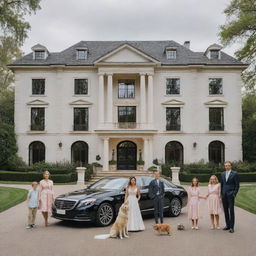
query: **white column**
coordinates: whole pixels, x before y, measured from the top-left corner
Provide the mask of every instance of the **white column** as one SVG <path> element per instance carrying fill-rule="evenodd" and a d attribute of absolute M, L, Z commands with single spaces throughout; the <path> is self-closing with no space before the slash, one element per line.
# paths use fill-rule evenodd
<path fill-rule="evenodd" d="M 148 74 L 148 109 L 147 107 L 148 113 L 148 124 L 151 125 L 153 124 L 153 103 L 154 105 L 153 98 L 153 76 L 152 74 Z"/>
<path fill-rule="evenodd" d="M 103 171 L 109 171 L 109 138 L 104 138 L 103 147 Z"/>
<path fill-rule="evenodd" d="M 152 163 L 152 165 L 153 165 L 152 161 L 153 163 L 153 143 L 152 139 L 149 139 L 149 150 L 148 159 L 150 167 Z"/>
<path fill-rule="evenodd" d="M 143 150 L 144 154 L 143 153 L 145 165 L 144 167 L 146 171 L 149 166 L 150 168 L 149 163 L 149 143 L 147 138 L 144 138 L 144 146 Z"/>
<path fill-rule="evenodd" d="M 180 167 L 171 167 L 172 177 L 172 183 L 177 184 L 175 185 L 180 185 L 179 177 Z"/>
<path fill-rule="evenodd" d="M 86 169 L 85 167 L 76 167 L 77 177 L 78 177 L 77 182 L 77 184 L 84 184 L 85 173 Z"/>
<path fill-rule="evenodd" d="M 103 124 L 104 122 L 104 74 L 99 74 L 99 86 L 98 91 L 99 89 L 98 100 L 98 119 L 99 125 Z"/>
<path fill-rule="evenodd" d="M 141 124 L 145 124 L 146 122 L 146 98 L 145 81 L 145 74 L 140 74 L 140 122 Z"/>
<path fill-rule="evenodd" d="M 113 111 L 113 77 L 112 79 L 113 75 L 112 74 L 108 74 L 107 79 L 107 121 L 108 123 L 112 123 L 113 121 L 112 117 Z"/>

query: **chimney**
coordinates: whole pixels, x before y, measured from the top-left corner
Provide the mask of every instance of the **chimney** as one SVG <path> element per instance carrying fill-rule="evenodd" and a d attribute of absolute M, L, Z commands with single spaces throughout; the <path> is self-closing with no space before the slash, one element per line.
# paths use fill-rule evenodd
<path fill-rule="evenodd" d="M 185 41 L 184 43 L 184 47 L 187 47 L 185 48 L 190 49 L 190 41 Z"/>

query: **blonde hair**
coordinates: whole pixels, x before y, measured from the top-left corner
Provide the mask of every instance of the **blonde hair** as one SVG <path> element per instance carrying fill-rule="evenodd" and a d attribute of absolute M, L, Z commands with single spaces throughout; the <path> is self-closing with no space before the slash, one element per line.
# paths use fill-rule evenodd
<path fill-rule="evenodd" d="M 193 180 L 196 180 L 197 184 L 196 185 L 197 188 L 199 186 L 199 182 L 198 178 L 194 177 L 191 182 L 191 187 L 194 187 L 193 182 Z"/>
<path fill-rule="evenodd" d="M 38 182 L 34 181 L 34 183 L 33 181 L 31 185 L 33 188 L 34 185 L 38 185 Z"/>
<path fill-rule="evenodd" d="M 211 185 L 212 184 L 211 181 L 212 178 L 216 178 L 215 179 L 217 185 L 219 183 L 218 179 L 216 175 L 212 175 L 209 180 L 209 184 Z"/>
<path fill-rule="evenodd" d="M 48 173 L 50 177 L 50 172 L 46 170 L 46 171 L 43 172 L 43 176 Z"/>

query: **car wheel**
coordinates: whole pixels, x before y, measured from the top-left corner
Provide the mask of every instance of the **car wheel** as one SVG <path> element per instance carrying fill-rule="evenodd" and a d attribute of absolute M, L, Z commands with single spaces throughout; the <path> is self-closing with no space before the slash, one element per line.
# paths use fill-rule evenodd
<path fill-rule="evenodd" d="M 99 226 L 106 226 L 110 225 L 114 218 L 114 210 L 111 204 L 107 203 L 104 203 L 100 205 L 97 211 L 96 220 L 96 224 Z"/>
<path fill-rule="evenodd" d="M 170 202 L 169 215 L 170 216 L 176 217 L 180 215 L 182 206 L 181 203 L 181 202 L 177 197 L 173 197 L 175 198 L 172 198 Z"/>

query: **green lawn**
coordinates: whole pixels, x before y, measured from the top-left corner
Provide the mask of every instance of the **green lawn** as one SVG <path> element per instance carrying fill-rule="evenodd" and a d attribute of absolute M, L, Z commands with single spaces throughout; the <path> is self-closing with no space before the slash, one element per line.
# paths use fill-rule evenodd
<path fill-rule="evenodd" d="M 249 186 L 249 185 L 247 186 L 241 186 L 238 194 L 236 198 L 236 206 L 240 207 L 252 213 L 256 214 L 256 187 L 255 185 Z"/>
<path fill-rule="evenodd" d="M 27 195 L 28 191 L 24 189 L 13 188 L 5 187 L 0 187 L 0 212 L 1 212 L 10 208 L 11 207 L 16 205 L 26 200 Z"/>

